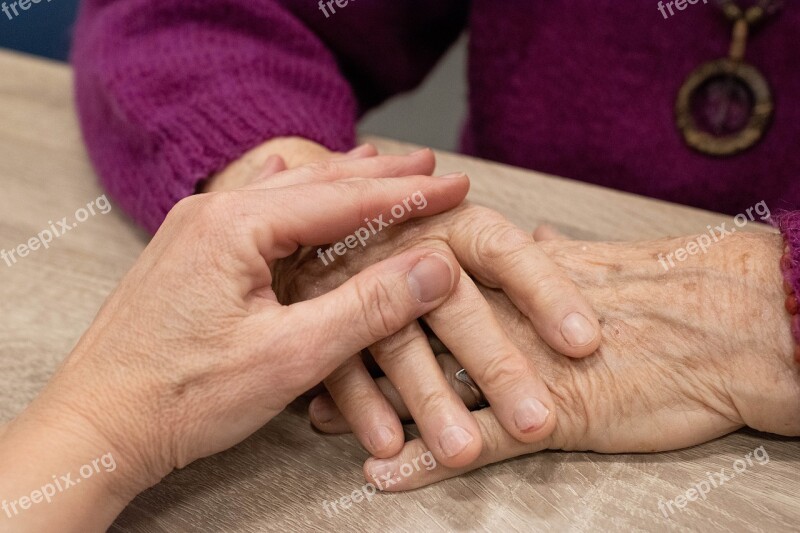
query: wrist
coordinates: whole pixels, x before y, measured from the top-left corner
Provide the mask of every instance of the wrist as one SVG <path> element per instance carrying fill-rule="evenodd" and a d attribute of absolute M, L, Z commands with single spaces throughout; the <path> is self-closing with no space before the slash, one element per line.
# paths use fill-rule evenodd
<path fill-rule="evenodd" d="M 157 386 L 149 373 L 143 372 L 131 373 L 123 372 L 104 363 L 108 361 L 126 359 L 125 355 L 107 356 L 116 348 L 107 346 L 96 334 L 94 328 L 90 328 L 59 370 L 39 395 L 9 427 L 9 432 L 17 434 L 17 442 L 21 441 L 21 436 L 46 431 L 58 436 L 59 445 L 52 452 L 77 460 L 84 456 L 94 454 L 91 459 L 110 453 L 116 464 L 113 476 L 103 476 L 102 483 L 105 493 L 126 504 L 139 493 L 156 484 L 173 469 L 173 464 L 166 449 L 170 439 L 169 429 L 158 416 Z M 135 352 L 129 343 L 127 359 L 135 358 Z"/>
<path fill-rule="evenodd" d="M 752 428 L 767 432 L 792 436 L 800 435 L 800 373 L 794 360 L 796 346 L 791 331 L 791 316 L 786 310 L 784 284 L 780 263 L 785 247 L 782 236 L 773 234 L 739 235 L 730 245 L 736 246 L 726 265 L 730 273 L 739 278 L 735 283 L 746 288 L 732 293 L 731 310 L 738 319 L 731 336 L 744 340 L 737 355 L 730 362 L 731 379 L 730 390 L 733 400 L 745 423 Z M 753 294 L 754 298 L 740 298 L 742 294 Z M 747 330 L 758 333 L 754 336 L 746 334 Z"/>
<path fill-rule="evenodd" d="M 56 413 L 44 408 L 37 400 L 17 418 L 5 426 L 0 434 L 0 469 L 3 473 L 0 483 L 0 522 L 7 524 L 8 529 L 19 531 L 105 531 L 135 495 L 127 479 L 123 481 L 126 469 L 119 454 L 87 423 L 66 410 L 61 409 Z"/>
<path fill-rule="evenodd" d="M 785 240 L 785 245 L 781 262 L 781 269 L 784 281 L 784 290 L 786 294 L 785 307 L 787 311 L 791 316 L 791 329 L 795 343 L 794 360 L 800 366 L 800 304 L 798 304 L 798 296 L 800 296 L 800 211 L 782 213 L 776 219 L 776 226 L 780 229 Z"/>

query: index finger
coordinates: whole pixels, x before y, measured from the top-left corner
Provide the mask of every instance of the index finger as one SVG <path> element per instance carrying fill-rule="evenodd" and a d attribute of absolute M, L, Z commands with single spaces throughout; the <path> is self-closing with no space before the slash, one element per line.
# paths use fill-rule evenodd
<path fill-rule="evenodd" d="M 272 189 L 289 186 L 330 181 L 336 181 L 354 177 L 367 178 L 382 178 L 417 175 L 431 175 L 435 167 L 435 157 L 433 151 L 429 149 L 423 149 L 407 155 L 380 155 L 352 159 L 335 158 L 306 165 L 286 171 L 276 175 L 259 179 L 244 188 L 251 189 Z"/>
<path fill-rule="evenodd" d="M 300 246 L 316 246 L 352 237 L 346 248 L 354 248 L 358 229 L 363 236 L 362 243 L 387 227 L 412 218 L 434 215 L 455 207 L 464 199 L 469 188 L 469 179 L 463 174 L 450 177 L 415 176 L 390 179 L 365 179 L 354 181 L 326 182 L 300 185 L 276 189 L 242 190 L 221 194 L 238 195 L 232 205 L 234 220 L 243 221 L 254 236 L 260 253 L 268 262 L 289 256 Z"/>

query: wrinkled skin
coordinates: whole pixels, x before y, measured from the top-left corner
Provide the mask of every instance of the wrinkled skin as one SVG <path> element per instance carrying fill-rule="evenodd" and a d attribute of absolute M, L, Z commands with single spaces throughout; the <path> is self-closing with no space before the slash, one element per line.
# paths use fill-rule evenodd
<path fill-rule="evenodd" d="M 458 233 L 445 236 L 461 267 L 503 291 L 528 319 L 541 338 L 556 351 L 573 359 L 588 356 L 598 348 L 601 336 L 600 325 L 594 311 L 568 276 L 536 245 L 532 236 L 495 212 L 483 211 L 483 216 L 474 220 L 482 226 L 492 226 L 492 233 L 485 242 L 493 246 L 487 253 L 475 255 L 473 236 L 487 233 L 479 228 L 460 226 Z M 463 285 L 455 298 L 449 298 L 443 310 L 469 306 L 470 312 L 456 323 L 450 322 L 451 311 L 438 313 L 442 320 L 428 320 L 427 325 L 445 340 L 459 363 L 465 367 L 493 405 L 494 413 L 504 428 L 520 442 L 535 443 L 550 435 L 556 424 L 554 401 L 532 361 L 513 344 L 474 281 L 461 277 Z M 400 395 L 438 462 L 455 468 L 473 463 L 481 452 L 482 441 L 478 424 L 441 370 L 423 329 L 415 321 L 402 331 L 370 347 L 373 362 L 390 378 L 402 386 Z M 326 378 L 323 383 L 361 444 L 375 457 L 390 458 L 401 452 L 404 441 L 401 419 L 370 374 L 361 357 L 355 354 Z M 366 143 L 345 154 L 335 154 L 312 142 L 296 138 L 272 139 L 247 154 L 205 184 L 205 190 L 223 190 L 255 180 L 271 188 L 281 188 L 285 181 L 280 170 L 306 162 L 312 174 L 321 176 L 336 172 L 342 161 L 374 158 L 378 150 Z M 435 169 L 434 153 L 426 148 L 409 155 L 417 164 L 414 172 L 428 174 Z M 327 248 L 328 259 L 323 258 L 324 247 L 317 251 L 321 262 L 335 261 L 344 248 Z M 394 167 L 384 165 L 382 177 L 400 175 Z M 370 235 L 366 226 L 358 230 L 361 239 Z M 425 209 L 424 202 L 415 201 L 415 207 Z M 378 220 L 378 229 L 386 222 Z M 530 284 L 531 276 L 539 281 Z"/>
<path fill-rule="evenodd" d="M 629 243 L 602 243 L 553 240 L 539 243 L 579 286 L 602 319 L 603 340 L 599 351 L 584 360 L 570 360 L 556 354 L 541 341 L 525 317 L 517 310 L 500 290 L 481 288 L 514 342 L 533 360 L 556 400 L 557 428 L 549 439 L 533 445 L 515 441 L 500 427 L 489 408 L 476 412 L 485 447 L 478 461 L 466 468 L 421 470 L 388 490 L 402 490 L 430 483 L 483 465 L 543 449 L 590 450 L 601 452 L 649 452 L 674 449 L 702 443 L 745 426 L 784 435 L 800 435 L 800 373 L 792 359 L 793 344 L 778 265 L 783 248 L 782 237 L 772 234 L 736 234 L 712 246 L 706 255 L 694 255 L 665 273 L 656 257 L 685 245 L 688 238 Z M 486 209 L 467 204 L 451 212 L 407 225 L 400 231 L 388 230 L 367 248 L 345 256 L 337 264 L 324 268 L 312 259 L 296 257 L 281 268 L 279 295 L 290 301 L 309 298 L 333 288 L 369 264 L 411 246 L 442 247 L 465 220 L 485 216 Z M 312 412 L 312 421 L 322 431 L 341 432 L 348 429 L 340 413 L 323 422 Z M 406 443 L 396 465 L 423 453 L 428 449 L 420 439 Z M 492 254 L 492 228 L 487 226 L 485 234 L 475 236 L 475 253 Z M 390 383 L 380 377 L 381 388 L 403 418 L 409 416 Z M 383 468 L 391 468 L 391 460 L 370 459 L 365 467 L 367 477 L 374 480 Z M 466 402 L 474 404 L 475 396 L 457 383 Z M 456 309 L 450 319 L 456 321 L 470 309 Z M 448 367 L 460 368 L 446 357 L 438 358 Z"/>

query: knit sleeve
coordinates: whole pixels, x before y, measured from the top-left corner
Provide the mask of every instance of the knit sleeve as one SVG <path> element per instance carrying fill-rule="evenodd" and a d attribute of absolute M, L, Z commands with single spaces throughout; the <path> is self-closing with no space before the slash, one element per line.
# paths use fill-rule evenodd
<path fill-rule="evenodd" d="M 300 136 L 340 151 L 353 145 L 356 119 L 361 112 L 396 93 L 416 86 L 462 29 L 464 15 L 453 17 L 454 0 L 429 10 L 420 2 L 372 2 L 364 0 L 331 3 L 336 12 L 323 13 L 316 2 L 297 0 L 85 0 L 76 26 L 72 57 L 78 113 L 89 155 L 105 186 L 121 207 L 148 231 L 155 232 L 174 203 L 195 192 L 197 184 L 260 143 L 277 136 Z"/>
<path fill-rule="evenodd" d="M 800 211 L 783 212 L 776 217 L 776 225 L 784 236 L 788 250 L 787 258 L 789 263 L 784 265 L 786 280 L 793 289 L 795 294 L 800 296 Z"/>

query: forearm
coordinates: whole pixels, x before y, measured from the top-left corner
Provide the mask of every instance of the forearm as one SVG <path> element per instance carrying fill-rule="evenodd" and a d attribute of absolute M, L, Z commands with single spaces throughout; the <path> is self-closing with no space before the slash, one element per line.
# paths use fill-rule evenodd
<path fill-rule="evenodd" d="M 65 409 L 49 411 L 38 400 L 16 419 L 3 427 L 0 437 L 0 511 L 0 530 L 19 532 L 61 531 L 68 532 L 105 531 L 133 497 L 116 489 L 122 482 L 124 468 L 116 462 L 117 455 L 94 430 L 78 417 L 71 417 Z"/>

